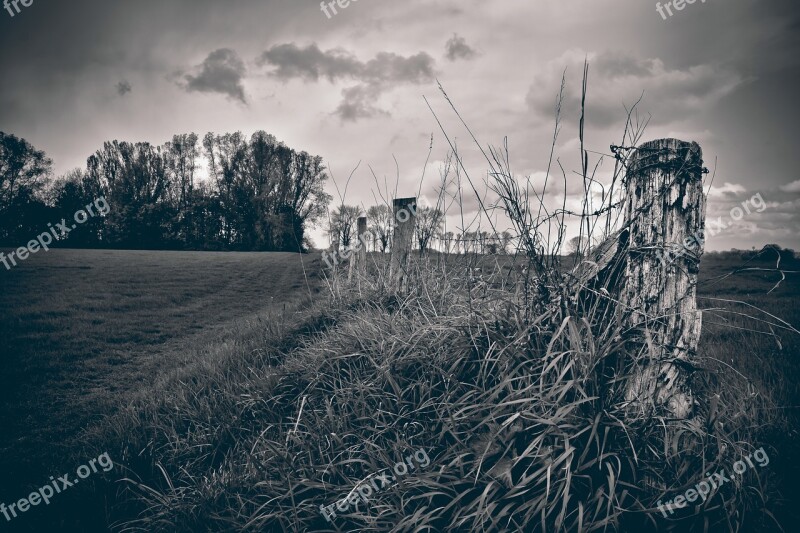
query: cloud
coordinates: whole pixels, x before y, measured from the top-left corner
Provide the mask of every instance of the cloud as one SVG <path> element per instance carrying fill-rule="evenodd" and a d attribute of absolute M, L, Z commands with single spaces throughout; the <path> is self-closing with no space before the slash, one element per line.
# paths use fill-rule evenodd
<path fill-rule="evenodd" d="M 774 201 L 781 196 L 776 190 L 762 192 L 745 191 L 741 185 L 726 183 L 723 187 L 711 189 L 719 191 L 718 194 L 710 194 L 706 214 L 706 228 L 714 228 L 714 237 L 716 241 L 715 247 L 719 247 L 721 242 L 725 242 L 727 246 L 742 247 L 749 241 L 762 244 L 771 240 L 783 241 L 800 232 L 800 222 L 797 218 L 796 214 L 800 205 L 800 199 L 785 201 Z"/>
<path fill-rule="evenodd" d="M 308 81 L 316 81 L 321 77 L 326 77 L 332 82 L 340 78 L 357 76 L 363 68 L 363 64 L 352 55 L 342 49 L 336 49 L 323 52 L 316 44 L 312 44 L 303 49 L 292 43 L 287 43 L 274 46 L 260 55 L 256 62 L 259 66 L 270 65 L 277 68 L 270 74 L 285 81 L 298 78 Z"/>
<path fill-rule="evenodd" d="M 339 116 L 343 121 L 350 121 L 354 122 L 363 118 L 370 118 L 381 115 L 387 116 L 389 113 L 378 108 L 374 105 L 380 97 L 380 89 L 373 85 L 359 85 L 342 90 L 343 100 L 336 109 L 335 114 Z"/>
<path fill-rule="evenodd" d="M 298 78 L 308 81 L 316 81 L 321 77 L 327 77 L 331 82 L 347 78 L 373 84 L 404 83 L 417 84 L 433 80 L 435 76 L 435 60 L 425 52 L 407 57 L 388 52 L 380 52 L 371 60 L 364 63 L 345 50 L 339 49 L 323 51 L 314 43 L 302 49 L 293 43 L 274 46 L 262 54 L 257 61 L 260 66 L 270 65 L 276 68 L 270 74 L 282 80 Z"/>
<path fill-rule="evenodd" d="M 447 42 L 445 46 L 446 50 L 446 58 L 451 61 L 455 61 L 459 59 L 469 60 L 477 56 L 477 52 L 467 44 L 465 39 L 457 34 L 454 34 Z"/>
<path fill-rule="evenodd" d="M 711 186 L 708 194 L 711 197 L 719 197 L 738 198 L 741 194 L 746 192 L 746 188 L 740 184 L 734 184 L 726 182 L 720 187 Z"/>
<path fill-rule="evenodd" d="M 728 69 L 710 64 L 671 69 L 659 58 L 639 58 L 629 54 L 606 51 L 602 53 L 587 53 L 577 50 L 569 50 L 559 57 L 549 62 L 542 73 L 535 77 L 526 99 L 529 108 L 543 117 L 552 118 L 555 107 L 555 100 L 565 69 L 567 80 L 562 108 L 566 120 L 577 122 L 580 113 L 581 85 L 584 58 L 589 62 L 587 101 L 587 121 L 595 126 L 607 127 L 625 121 L 624 104 L 630 107 L 644 94 L 639 110 L 652 115 L 651 124 L 666 124 L 689 118 L 711 106 L 740 86 L 745 80 L 741 75 Z"/>
<path fill-rule="evenodd" d="M 122 80 L 124 81 L 120 81 L 116 86 L 116 89 L 119 95 L 122 96 L 132 91 L 132 87 L 130 83 L 126 81 Z"/>
<path fill-rule="evenodd" d="M 628 76 L 637 77 L 648 77 L 656 66 L 655 60 L 651 59 L 640 60 L 634 57 L 621 54 L 605 53 L 596 57 L 593 66 L 602 77 L 611 80 Z"/>
<path fill-rule="evenodd" d="M 196 75 L 188 74 L 183 77 L 186 82 L 184 87 L 188 91 L 206 92 L 223 94 L 233 99 L 246 103 L 244 88 L 242 83 L 246 70 L 243 62 L 234 50 L 224 48 L 212 51 L 198 68 L 200 72 Z"/>
<path fill-rule="evenodd" d="M 274 46 L 260 55 L 256 62 L 260 66 L 268 65 L 274 68 L 269 74 L 284 81 L 298 79 L 308 82 L 315 82 L 322 78 L 327 78 L 331 83 L 343 80 L 356 80 L 359 84 L 342 90 L 343 100 L 336 109 L 335 114 L 345 121 L 354 121 L 379 115 L 389 115 L 386 111 L 379 109 L 376 104 L 382 94 L 399 85 L 416 85 L 432 82 L 435 78 L 435 61 L 429 54 L 422 52 L 406 57 L 388 52 L 379 52 L 370 60 L 363 62 L 344 49 L 321 50 L 315 43 L 302 48 L 293 43 L 288 43 Z"/>
<path fill-rule="evenodd" d="M 780 186 L 780 190 L 784 192 L 795 193 L 800 193 L 800 180 L 796 180 L 788 184 Z"/>

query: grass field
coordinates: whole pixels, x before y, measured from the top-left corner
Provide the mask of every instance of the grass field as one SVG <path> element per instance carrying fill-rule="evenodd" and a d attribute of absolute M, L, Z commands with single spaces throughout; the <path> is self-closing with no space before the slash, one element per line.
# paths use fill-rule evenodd
<path fill-rule="evenodd" d="M 215 393 L 206 390 L 204 366 L 258 351 L 268 352 L 276 322 L 290 322 L 293 311 L 319 292 L 319 256 L 263 254 L 56 250 L 36 256 L 10 272 L 0 271 L 0 335 L 3 340 L 2 410 L 0 414 L 0 467 L 4 475 L 0 487 L 0 501 L 14 501 L 44 483 L 50 475 L 71 471 L 83 461 L 102 453 L 106 419 L 130 403 L 164 404 L 162 396 L 178 378 L 188 392 L 215 399 Z M 701 266 L 700 306 L 707 309 L 700 351 L 712 380 L 717 373 L 741 374 L 741 388 L 750 387 L 760 399 L 747 409 L 763 409 L 763 430 L 755 428 L 765 441 L 752 444 L 770 449 L 769 476 L 782 477 L 784 490 L 791 499 L 800 472 L 794 462 L 800 449 L 797 438 L 800 392 L 800 338 L 783 330 L 775 338 L 763 324 L 742 315 L 761 316 L 752 307 L 721 300 L 742 300 L 799 326 L 800 322 L 800 283 L 794 274 L 770 294 L 766 294 L 777 279 L 775 273 L 751 272 L 723 277 L 743 262 L 708 256 Z M 236 420 L 217 420 L 210 398 L 205 413 L 191 413 L 195 420 L 202 417 L 213 430 L 238 427 Z M 245 402 L 252 390 L 231 379 L 229 395 Z M 109 521 L 94 507 L 98 515 L 80 519 L 87 529 Z M 50 509 L 54 515 L 87 493 L 77 492 Z M 791 516 L 786 505 L 774 507 L 783 519 Z M 770 267 L 765 260 L 748 266 Z M 187 443 L 200 437 L 186 434 Z M 94 449 L 81 449 L 91 441 Z M 226 441 L 217 434 L 215 442 Z"/>
<path fill-rule="evenodd" d="M 28 488 L 41 486 L 53 474 L 74 469 L 68 458 L 74 457 L 81 430 L 97 423 L 162 378 L 189 363 L 198 350 L 216 342 L 234 342 L 240 325 L 251 320 L 263 320 L 268 310 L 291 313 L 295 306 L 317 290 L 318 266 L 311 258 L 287 253 L 212 253 L 80 250 L 53 250 L 33 256 L 10 271 L 0 270 L 0 336 L 3 344 L 0 410 L 0 501 L 11 502 L 28 494 Z M 301 259 L 309 270 L 307 286 Z"/>
<path fill-rule="evenodd" d="M 770 463 L 765 473 L 782 492 L 782 497 L 768 493 L 768 504 L 786 531 L 790 531 L 800 518 L 796 502 L 800 501 L 800 466 L 796 458 L 800 456 L 800 336 L 789 331 L 767 327 L 763 321 L 771 319 L 763 313 L 769 313 L 786 321 L 800 330 L 800 274 L 792 274 L 770 293 L 782 276 L 774 272 L 748 271 L 729 276 L 730 272 L 738 267 L 771 269 L 775 267 L 775 257 L 752 262 L 708 256 L 702 260 L 697 304 L 704 309 L 703 328 L 699 350 L 712 379 L 724 375 L 741 391 L 748 390 L 754 402 L 749 406 L 742 406 L 742 410 L 753 408 L 758 425 L 751 430 L 761 440 L 750 444 L 770 449 Z M 800 270 L 800 261 L 781 264 L 782 268 L 795 272 Z M 744 302 L 749 305 L 727 302 L 723 300 Z"/>

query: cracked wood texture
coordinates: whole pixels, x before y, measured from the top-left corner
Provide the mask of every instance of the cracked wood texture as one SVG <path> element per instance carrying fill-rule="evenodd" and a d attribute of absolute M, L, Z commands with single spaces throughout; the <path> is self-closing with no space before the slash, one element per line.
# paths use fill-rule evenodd
<path fill-rule="evenodd" d="M 631 373 L 625 388 L 625 407 L 628 412 L 652 414 L 665 408 L 668 416 L 679 419 L 690 418 L 695 402 L 689 382 L 701 330 L 701 314 L 696 305 L 696 288 L 699 259 L 703 251 L 703 237 L 706 203 L 702 182 L 703 171 L 702 152 L 698 144 L 669 138 L 646 143 L 638 147 L 631 157 L 626 179 L 625 224 L 628 235 L 627 250 L 618 292 L 624 325 L 629 331 L 628 356 L 633 358 Z M 674 258 L 664 252 L 674 248 L 679 244 L 683 253 Z"/>

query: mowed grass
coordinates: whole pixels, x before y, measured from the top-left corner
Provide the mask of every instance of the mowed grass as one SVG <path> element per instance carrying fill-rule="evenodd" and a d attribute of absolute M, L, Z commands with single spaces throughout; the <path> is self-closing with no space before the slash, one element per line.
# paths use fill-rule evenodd
<path fill-rule="evenodd" d="M 10 271 L 0 267 L 0 338 L 2 342 L 2 375 L 0 379 L 0 501 L 13 502 L 45 483 L 51 475 L 74 470 L 79 464 L 70 464 L 81 434 L 166 376 L 192 362 L 197 350 L 216 342 L 235 341 L 240 325 L 250 320 L 264 320 L 267 310 L 291 314 L 299 302 L 317 292 L 319 258 L 286 253 L 226 253 L 72 250 L 53 250 L 35 255 Z M 86 460 L 106 450 L 92 450 Z M 308 279 L 304 276 L 303 261 L 308 271 Z"/>

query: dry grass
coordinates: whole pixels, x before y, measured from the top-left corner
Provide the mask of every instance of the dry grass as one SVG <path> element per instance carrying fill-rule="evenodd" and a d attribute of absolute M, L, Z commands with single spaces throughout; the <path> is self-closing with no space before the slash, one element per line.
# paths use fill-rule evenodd
<path fill-rule="evenodd" d="M 593 206 L 589 191 L 595 181 L 585 149 L 581 120 L 581 172 L 587 197 L 580 212 L 538 207 L 529 187 L 511 175 L 507 149 L 485 151 L 492 187 L 517 233 L 520 255 L 510 262 L 489 257 L 450 258 L 433 255 L 413 260 L 402 292 L 392 286 L 384 257 L 372 255 L 368 272 L 350 278 L 345 268 L 329 272 L 327 297 L 315 303 L 300 322 L 280 323 L 233 346 L 217 346 L 214 353 L 104 426 L 103 441 L 116 443 L 116 455 L 128 470 L 112 512 L 119 530 L 354 531 L 772 531 L 774 486 L 759 469 L 724 485 L 707 499 L 664 518 L 656 504 L 673 499 L 712 473 L 724 471 L 762 445 L 758 439 L 782 423 L 772 395 L 742 386 L 742 374 L 711 363 L 696 370 L 692 386 L 699 400 L 692 418 L 674 420 L 662 408 L 636 414 L 622 410 L 624 385 L 632 370 L 629 340 L 616 302 L 597 287 L 592 298 L 556 256 L 564 241 L 565 217 L 578 216 L 582 233 L 578 259 L 591 255 L 590 244 L 618 228 L 619 178 L 626 161 L 619 159 L 608 194 Z M 409 473 L 398 483 L 329 523 L 319 509 L 345 497 L 364 479 L 419 449 L 426 449 L 432 464 Z M 635 145 L 642 128 L 629 116 L 623 140 Z M 475 187 L 456 153 L 455 176 Z M 783 327 L 774 316 L 761 325 Z"/>
<path fill-rule="evenodd" d="M 768 400 L 741 394 L 721 377 L 703 393 L 727 392 L 710 413 L 705 405 L 699 419 L 688 422 L 655 417 L 631 420 L 610 409 L 606 366 L 618 347 L 612 342 L 598 343 L 589 319 L 571 311 L 569 304 L 549 306 L 545 312 L 526 319 L 525 300 L 501 264 L 491 270 L 487 260 L 476 278 L 473 265 L 423 260 L 415 265 L 411 292 L 400 296 L 387 289 L 380 274 L 347 282 L 338 277 L 330 281 L 331 298 L 308 312 L 308 323 L 286 330 L 278 327 L 262 345 L 273 347 L 267 351 L 235 347 L 189 382 L 179 382 L 163 396 L 134 405 L 116 425 L 113 441 L 125 444 L 117 454 L 130 470 L 128 513 L 139 512 L 122 530 L 384 531 L 575 531 L 656 529 L 725 530 L 762 524 L 765 492 L 756 473 L 717 492 L 707 503 L 664 520 L 654 504 L 672 498 L 704 478 L 706 472 L 717 472 L 755 449 L 755 410 Z M 361 480 L 421 448 L 427 449 L 432 465 L 405 476 L 400 483 L 331 523 L 325 522 L 318 508 L 344 498 Z"/>

